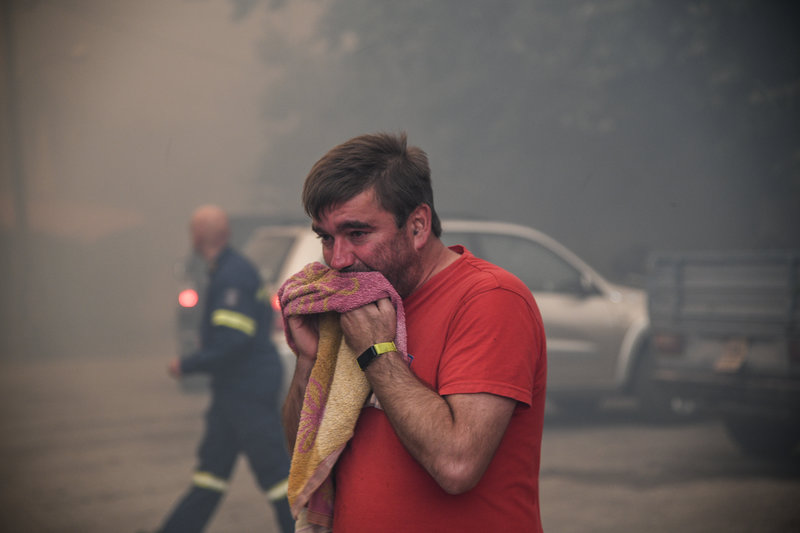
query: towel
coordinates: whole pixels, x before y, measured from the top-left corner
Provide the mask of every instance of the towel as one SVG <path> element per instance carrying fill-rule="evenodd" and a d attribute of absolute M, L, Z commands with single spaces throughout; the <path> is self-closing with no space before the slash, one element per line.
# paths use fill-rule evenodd
<path fill-rule="evenodd" d="M 400 353 L 406 354 L 406 329 L 402 300 L 390 283 L 378 272 L 363 272 L 341 273 L 331 269 L 320 263 L 312 263 L 286 281 L 279 290 L 278 295 L 283 314 L 287 342 L 296 354 L 297 347 L 291 335 L 287 320 L 292 316 L 314 314 L 319 315 L 319 344 L 317 358 L 306 388 L 290 470 L 288 496 L 293 514 L 297 520 L 296 531 L 317 532 L 330 531 L 333 520 L 334 493 L 331 473 L 336 461 L 352 436 L 357 419 L 365 403 L 379 408 L 366 378 L 356 362 L 357 356 L 343 340 L 343 334 L 339 325 L 339 314 L 352 310 L 384 298 L 390 298 L 396 310 L 397 324 L 395 343 Z"/>

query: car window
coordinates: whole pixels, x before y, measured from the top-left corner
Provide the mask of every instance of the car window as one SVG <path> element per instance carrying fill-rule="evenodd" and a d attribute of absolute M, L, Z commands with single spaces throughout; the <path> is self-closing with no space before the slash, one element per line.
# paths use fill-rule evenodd
<path fill-rule="evenodd" d="M 450 233 L 446 238 L 448 243 L 464 243 L 471 252 L 515 274 L 534 292 L 579 292 L 581 285 L 581 276 L 578 270 L 552 251 L 541 244 L 524 238 L 509 235 L 482 233 Z"/>
<path fill-rule="evenodd" d="M 281 267 L 295 240 L 295 235 L 275 233 L 265 230 L 256 230 L 243 248 L 243 252 L 258 268 L 264 283 L 273 284 L 277 282 Z"/>
<path fill-rule="evenodd" d="M 468 250 L 477 256 L 477 248 L 478 244 L 475 239 L 475 234 L 463 232 L 450 232 L 444 231 L 442 235 L 442 240 L 447 246 L 458 245 L 463 245 Z"/>

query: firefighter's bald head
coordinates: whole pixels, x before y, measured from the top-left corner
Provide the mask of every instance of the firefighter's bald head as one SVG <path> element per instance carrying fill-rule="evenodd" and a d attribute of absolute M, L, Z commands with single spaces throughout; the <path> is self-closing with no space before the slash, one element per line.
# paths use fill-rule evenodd
<path fill-rule="evenodd" d="M 215 205 L 204 205 L 197 208 L 191 218 L 190 227 L 193 249 L 208 261 L 212 260 L 227 246 L 230 235 L 230 229 L 228 217 L 224 210 Z"/>

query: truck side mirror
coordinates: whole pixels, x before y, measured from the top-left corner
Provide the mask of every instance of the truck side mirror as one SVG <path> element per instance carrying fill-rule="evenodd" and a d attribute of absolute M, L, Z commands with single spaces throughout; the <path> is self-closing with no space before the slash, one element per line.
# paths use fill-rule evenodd
<path fill-rule="evenodd" d="M 586 297 L 597 294 L 598 290 L 596 286 L 591 279 L 584 275 L 581 275 L 580 280 L 580 294 L 582 297 Z"/>

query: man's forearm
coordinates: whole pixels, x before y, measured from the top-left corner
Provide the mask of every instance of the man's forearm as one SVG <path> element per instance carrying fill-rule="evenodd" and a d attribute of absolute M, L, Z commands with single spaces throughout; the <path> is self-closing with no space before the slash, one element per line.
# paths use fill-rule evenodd
<path fill-rule="evenodd" d="M 297 358 L 295 369 L 287 394 L 282 411 L 284 432 L 290 455 L 293 453 L 295 443 L 301 414 L 306 387 L 315 361 L 301 357 Z"/>
<path fill-rule="evenodd" d="M 420 463 L 428 469 L 428 464 L 432 462 L 436 445 L 432 437 L 439 432 L 446 433 L 453 421 L 452 414 L 444 399 L 417 379 L 409 370 L 398 354 L 386 354 L 367 368 L 367 376 L 373 389 L 396 432 L 405 446 Z"/>
<path fill-rule="evenodd" d="M 212 341 L 206 346 L 193 353 L 181 357 L 181 374 L 189 374 L 197 372 L 214 372 L 225 366 L 229 361 L 243 350 L 251 341 L 252 337 L 232 328 L 224 327 L 216 327 L 214 333 Z"/>
<path fill-rule="evenodd" d="M 393 353 L 378 359 L 367 370 L 367 376 L 393 428 L 406 449 L 428 472 L 445 491 L 455 494 L 469 489 L 477 483 L 488 465 L 503 434 L 514 407 L 514 402 L 508 399 L 486 394 L 457 395 L 446 399 L 417 379 L 399 354 Z"/>

